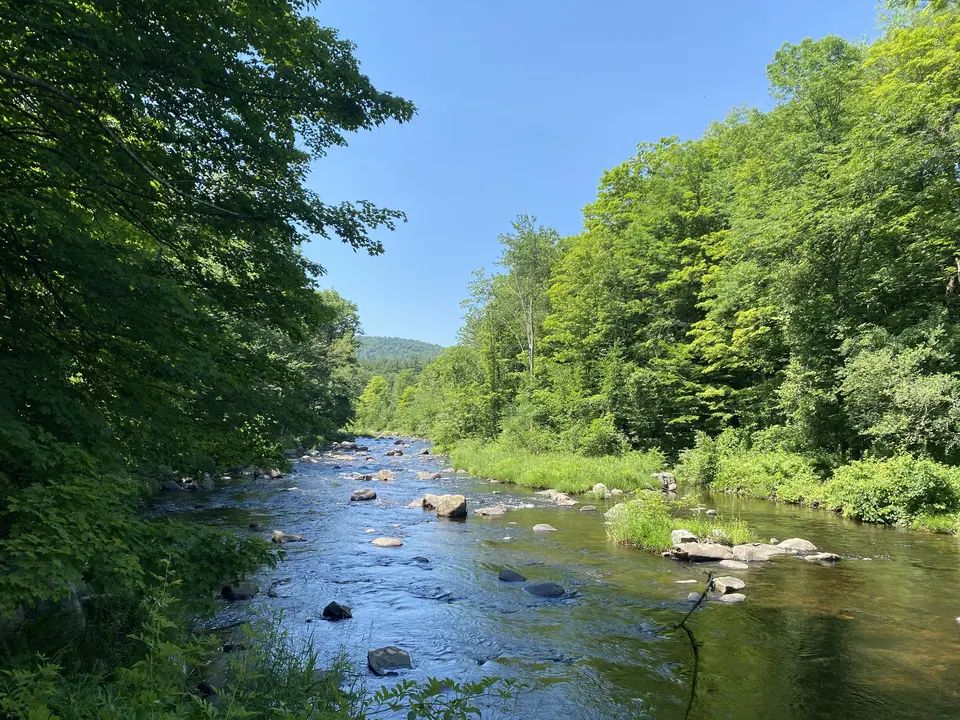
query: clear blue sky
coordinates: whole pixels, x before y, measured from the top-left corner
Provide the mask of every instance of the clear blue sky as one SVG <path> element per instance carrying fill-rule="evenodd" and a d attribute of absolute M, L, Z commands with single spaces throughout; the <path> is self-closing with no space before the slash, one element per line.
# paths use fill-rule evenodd
<path fill-rule="evenodd" d="M 321 21 L 355 43 L 362 68 L 377 87 L 413 100 L 419 112 L 410 124 L 393 124 L 351 137 L 348 148 L 336 148 L 316 165 L 308 183 L 329 202 L 362 199 L 406 212 L 409 221 L 379 235 L 387 251 L 378 258 L 356 253 L 337 241 L 316 240 L 305 251 L 328 269 L 322 283 L 358 304 L 364 333 L 414 338 L 445 345 L 454 344 L 461 317 L 460 304 L 474 268 L 491 268 L 499 253 L 497 237 L 518 213 L 530 213 L 567 236 L 581 230 L 581 208 L 593 199 L 602 172 L 631 157 L 638 142 L 674 135 L 692 139 L 736 105 L 770 106 L 764 69 L 781 43 L 833 34 L 856 40 L 876 35 L 876 0 L 783 0 L 650 2 L 637 0 L 327 0 L 313 11 Z"/>

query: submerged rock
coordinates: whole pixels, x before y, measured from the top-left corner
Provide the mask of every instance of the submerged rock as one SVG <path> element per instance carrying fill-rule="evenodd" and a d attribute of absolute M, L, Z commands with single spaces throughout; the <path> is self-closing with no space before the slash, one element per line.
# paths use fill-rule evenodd
<path fill-rule="evenodd" d="M 224 585 L 221 590 L 221 594 L 222 598 L 228 601 L 239 601 L 251 599 L 259 593 L 259 587 L 254 583 L 249 581 L 239 582 L 239 583 Z"/>
<path fill-rule="evenodd" d="M 534 532 L 554 532 L 558 530 L 552 526 L 548 524 L 538 524 L 533 527 Z"/>
<path fill-rule="evenodd" d="M 697 536 L 690 531 L 685 529 L 676 529 L 671 532 L 671 543 L 676 546 L 681 544 L 698 542 Z"/>
<path fill-rule="evenodd" d="M 338 621 L 352 618 L 351 608 L 332 601 L 322 610 L 322 617 L 330 621 Z"/>
<path fill-rule="evenodd" d="M 301 535 L 288 534 L 279 530 L 274 530 L 271 537 L 271 541 L 275 543 L 280 544 L 291 542 L 301 542 L 305 540 Z"/>
<path fill-rule="evenodd" d="M 566 592 L 562 587 L 554 583 L 537 583 L 525 586 L 524 590 L 529 593 L 538 597 L 555 598 L 564 596 Z"/>
<path fill-rule="evenodd" d="M 730 548 L 720 544 L 712 543 L 687 542 L 682 544 L 674 546 L 670 555 L 676 559 L 696 562 L 718 560 L 733 559 L 733 554 Z"/>
<path fill-rule="evenodd" d="M 722 595 L 718 598 L 718 601 L 729 604 L 739 604 L 745 602 L 746 596 L 740 593 L 734 593 L 736 592 Z"/>
<path fill-rule="evenodd" d="M 747 563 L 736 560 L 723 560 L 718 563 L 718 566 L 724 569 L 737 571 L 741 571 L 749 569 L 749 565 Z"/>
<path fill-rule="evenodd" d="M 394 449 L 385 453 L 385 456 L 393 457 L 394 456 L 401 456 L 403 455 L 403 451 L 399 449 Z"/>
<path fill-rule="evenodd" d="M 417 479 L 421 481 L 428 480 L 438 480 L 442 478 L 441 473 L 437 472 L 418 472 Z"/>
<path fill-rule="evenodd" d="M 481 508 L 474 511 L 476 515 L 492 517 L 502 517 L 508 513 L 510 509 L 508 505 L 502 504 Z"/>
<path fill-rule="evenodd" d="M 385 537 L 373 539 L 370 543 L 377 547 L 399 547 L 403 545 L 403 543 L 400 539 Z"/>
<path fill-rule="evenodd" d="M 736 592 L 743 589 L 746 584 L 743 580 L 735 577 L 724 576 L 724 577 L 715 578 L 713 581 L 713 586 L 716 591 L 722 595 Z"/>
<path fill-rule="evenodd" d="M 562 494 L 556 490 L 551 488 L 534 493 L 535 495 L 547 497 L 551 499 L 555 498 L 557 495 Z"/>
<path fill-rule="evenodd" d="M 788 554 L 786 550 L 776 546 L 760 543 L 737 545 L 733 547 L 733 558 L 745 562 L 758 562 L 767 561 L 774 557 Z"/>
<path fill-rule="evenodd" d="M 792 553 L 815 553 L 818 549 L 814 544 L 804 539 L 798 538 L 792 538 L 783 541 L 777 544 L 778 547 Z"/>
<path fill-rule="evenodd" d="M 841 558 L 838 554 L 824 552 L 804 556 L 804 560 L 811 562 L 832 563 L 838 562 Z"/>
<path fill-rule="evenodd" d="M 592 505 L 585 505 L 578 510 L 581 512 L 588 513 L 592 512 L 596 512 L 596 506 Z"/>
<path fill-rule="evenodd" d="M 525 582 L 526 578 L 514 570 L 508 569 L 504 569 L 499 572 L 498 579 L 505 582 Z"/>
<path fill-rule="evenodd" d="M 368 651 L 368 665 L 371 671 L 380 676 L 387 675 L 389 672 L 401 669 L 408 669 L 412 668 L 411 658 L 408 652 L 394 646 L 390 646 L 374 650 Z"/>
<path fill-rule="evenodd" d="M 367 501 L 374 500 L 378 497 L 376 493 L 373 489 L 363 489 L 352 492 L 350 499 L 352 501 Z"/>
<path fill-rule="evenodd" d="M 687 596 L 687 602 L 693 603 L 699 601 L 703 594 L 696 592 L 690 592 Z"/>
<path fill-rule="evenodd" d="M 391 470 L 385 469 L 381 469 L 374 475 L 375 479 L 383 481 L 394 481 L 394 474 Z"/>
<path fill-rule="evenodd" d="M 426 448 L 420 450 L 417 454 L 422 456 L 429 455 L 431 454 L 430 450 Z"/>

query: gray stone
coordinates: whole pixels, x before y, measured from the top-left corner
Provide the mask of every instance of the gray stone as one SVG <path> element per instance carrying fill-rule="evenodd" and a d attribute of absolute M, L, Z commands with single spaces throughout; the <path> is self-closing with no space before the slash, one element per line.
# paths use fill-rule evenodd
<path fill-rule="evenodd" d="M 672 473 L 666 472 L 659 472 L 661 473 L 656 473 L 651 476 L 660 483 L 662 490 L 672 492 L 677 489 L 677 482 L 675 477 Z"/>
<path fill-rule="evenodd" d="M 534 493 L 535 495 L 548 497 L 552 499 L 561 493 L 556 490 L 551 488 Z"/>
<path fill-rule="evenodd" d="M 390 646 L 374 650 L 368 651 L 368 665 L 371 671 L 380 676 L 386 675 L 392 671 L 403 669 L 409 669 L 413 666 L 408 652 L 394 646 Z"/>
<path fill-rule="evenodd" d="M 233 602 L 247 600 L 252 598 L 258 594 L 260 588 L 254 583 L 249 581 L 239 582 L 239 583 L 224 585 L 221 590 L 221 595 L 225 600 Z"/>
<path fill-rule="evenodd" d="M 376 492 L 371 489 L 360 489 L 362 490 L 357 490 L 352 493 L 350 499 L 352 501 L 366 501 L 375 500 L 377 496 Z"/>
<path fill-rule="evenodd" d="M 213 480 L 209 478 L 202 481 L 199 485 L 200 489 L 207 492 L 211 491 L 215 489 L 215 484 Z"/>
<path fill-rule="evenodd" d="M 423 497 L 421 502 L 423 509 L 428 510 L 435 510 L 441 496 L 434 494 L 425 494 Z"/>
<path fill-rule="evenodd" d="M 177 482 L 173 480 L 165 481 L 161 486 L 163 490 L 174 492 L 183 492 L 184 488 Z"/>
<path fill-rule="evenodd" d="M 429 455 L 431 454 L 429 449 L 423 448 L 425 449 L 420 450 L 417 454 L 423 456 Z"/>
<path fill-rule="evenodd" d="M 342 605 L 332 600 L 322 611 L 322 617 L 330 621 L 338 621 L 353 618 L 350 606 Z"/>
<path fill-rule="evenodd" d="M 818 549 L 814 544 L 804 539 L 798 538 L 792 538 L 780 542 L 776 546 L 787 551 L 792 554 L 797 553 L 815 553 Z"/>
<path fill-rule="evenodd" d="M 430 480 L 438 480 L 442 478 L 441 473 L 437 472 L 418 472 L 417 479 L 421 481 Z"/>
<path fill-rule="evenodd" d="M 280 544 L 291 542 L 300 542 L 305 541 L 303 537 L 298 535 L 290 534 L 278 530 L 274 530 L 271 537 L 271 541 L 275 543 Z"/>
<path fill-rule="evenodd" d="M 687 596 L 687 602 L 693 603 L 699 601 L 702 595 L 701 593 L 695 592 L 690 592 Z"/>
<path fill-rule="evenodd" d="M 534 532 L 553 532 L 557 531 L 557 529 L 548 524 L 538 524 L 533 527 Z"/>
<path fill-rule="evenodd" d="M 537 583 L 525 586 L 524 590 L 533 595 L 539 597 L 554 598 L 563 597 L 566 593 L 562 587 L 554 583 Z"/>
<path fill-rule="evenodd" d="M 712 509 L 708 509 L 707 511 L 706 509 L 705 515 L 709 517 L 714 517 L 718 514 L 716 510 Z"/>
<path fill-rule="evenodd" d="M 579 503 L 564 493 L 560 493 L 553 498 L 554 503 L 560 506 L 568 507 L 569 506 L 577 505 Z"/>
<path fill-rule="evenodd" d="M 377 547 L 399 547 L 403 545 L 403 543 L 400 539 L 394 538 L 383 537 L 372 540 L 371 544 Z"/>
<path fill-rule="evenodd" d="M 497 505 L 481 508 L 474 511 L 476 515 L 492 517 L 502 517 L 508 513 L 510 508 L 504 504 L 499 504 Z"/>
<path fill-rule="evenodd" d="M 624 490 L 614 488 L 610 490 L 610 495 L 613 496 L 620 496 L 624 494 Z"/>
<path fill-rule="evenodd" d="M 707 543 L 690 542 L 674 546 L 671 553 L 674 558 L 681 560 L 693 561 L 694 562 L 733 559 L 733 554 L 730 548 L 723 545 L 712 543 Z"/>
<path fill-rule="evenodd" d="M 723 560 L 718 563 L 718 566 L 726 570 L 741 571 L 749 569 L 749 565 L 747 563 L 736 560 Z"/>
<path fill-rule="evenodd" d="M 804 556 L 803 559 L 810 562 L 832 563 L 840 561 L 840 556 L 836 554 L 824 552 Z"/>
<path fill-rule="evenodd" d="M 392 471 L 387 469 L 380 469 L 374 476 L 375 479 L 383 481 L 394 481 L 394 475 Z"/>
<path fill-rule="evenodd" d="M 508 569 L 504 569 L 500 571 L 498 576 L 499 580 L 506 582 L 525 582 L 526 578 L 514 570 Z"/>
<path fill-rule="evenodd" d="M 467 516 L 467 507 L 466 498 L 462 495 L 444 495 L 436 497 L 434 504 L 438 517 L 457 518 L 462 518 Z"/>
<path fill-rule="evenodd" d="M 715 578 L 713 581 L 713 586 L 716 591 L 722 595 L 736 592 L 743 589 L 746 584 L 743 580 L 735 577 L 724 576 L 724 577 Z"/>
<path fill-rule="evenodd" d="M 698 538 L 691 531 L 684 529 L 676 529 L 671 532 L 671 543 L 674 545 L 678 545 L 686 543 L 693 543 L 698 542 Z"/>
<path fill-rule="evenodd" d="M 602 496 L 606 494 L 608 488 L 602 483 L 596 483 L 593 487 L 591 491 L 592 492 Z"/>
<path fill-rule="evenodd" d="M 787 551 L 777 546 L 759 543 L 747 544 L 733 546 L 733 558 L 745 562 L 757 562 L 768 561 L 773 557 L 787 555 Z"/>
<path fill-rule="evenodd" d="M 275 469 L 271 469 L 266 473 L 270 479 L 280 479 L 283 475 L 279 470 Z"/>
<path fill-rule="evenodd" d="M 585 513 L 596 512 L 596 507 L 593 505 L 585 505 L 579 509 L 579 511 Z"/>
<path fill-rule="evenodd" d="M 393 457 L 394 456 L 401 456 L 403 455 L 403 451 L 399 449 L 394 449 L 385 453 L 385 456 Z"/>
<path fill-rule="evenodd" d="M 716 598 L 721 602 L 729 604 L 739 604 L 745 602 L 746 596 L 740 593 L 728 593 Z"/>

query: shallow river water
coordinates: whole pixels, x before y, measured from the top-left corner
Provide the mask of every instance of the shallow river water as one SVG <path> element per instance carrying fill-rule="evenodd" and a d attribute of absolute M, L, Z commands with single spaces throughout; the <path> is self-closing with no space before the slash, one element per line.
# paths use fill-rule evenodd
<path fill-rule="evenodd" d="M 231 483 L 209 493 L 170 498 L 160 510 L 267 536 L 273 528 L 305 536 L 306 542 L 285 545 L 287 560 L 256 578 L 263 591 L 253 601 L 225 606 L 219 624 L 257 612 L 283 611 L 285 627 L 296 637 L 312 637 L 329 659 L 341 652 L 364 668 L 368 649 L 396 644 L 410 653 L 415 667 L 403 678 L 515 676 L 533 685 L 512 707 L 495 716 L 570 719 L 635 717 L 645 697 L 659 720 L 684 717 L 693 665 L 688 638 L 669 629 L 686 613 L 686 595 L 701 586 L 676 581 L 705 578 L 706 566 L 686 565 L 608 542 L 600 502 L 597 514 L 557 507 L 527 489 L 446 473 L 440 481 L 417 481 L 417 471 L 437 471 L 447 465 L 446 458 L 415 455 L 425 444 L 413 442 L 402 457 L 384 457 L 390 440 L 365 441 L 376 462 L 325 458 L 321 464 L 296 463 L 292 474 L 278 480 Z M 745 605 L 705 604 L 689 622 L 702 646 L 697 699 L 691 717 L 703 720 L 753 718 L 876 720 L 880 718 L 960 719 L 960 539 L 855 523 L 821 511 L 722 496 L 702 498 L 727 518 L 742 517 L 765 537 L 802 537 L 844 558 L 829 568 L 789 557 L 755 565 L 738 575 L 747 583 Z M 504 518 L 449 521 L 406 505 L 426 492 L 465 494 L 470 510 L 502 502 L 513 508 Z M 496 577 L 501 568 L 515 568 L 532 582 L 555 581 L 569 592 L 565 599 L 538 599 Z M 331 599 L 352 607 L 353 619 L 337 623 L 322 622 L 321 610 Z M 394 482 L 354 481 L 354 474 L 393 469 Z M 365 486 L 377 490 L 377 501 L 349 503 L 350 492 Z M 379 536 L 401 538 L 402 548 L 377 548 L 369 542 Z M 536 523 L 551 523 L 558 532 L 533 533 Z M 398 679 L 368 677 L 368 687 Z M 275 598 L 265 592 L 273 582 L 290 579 L 276 587 Z"/>

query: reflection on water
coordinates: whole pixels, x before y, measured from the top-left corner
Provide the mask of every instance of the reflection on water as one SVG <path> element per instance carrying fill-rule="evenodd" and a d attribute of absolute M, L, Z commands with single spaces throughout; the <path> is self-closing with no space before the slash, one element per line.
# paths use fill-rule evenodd
<path fill-rule="evenodd" d="M 209 494 L 170 498 L 161 511 L 191 513 L 206 522 L 269 535 L 274 528 L 303 535 L 309 542 L 285 546 L 287 561 L 257 579 L 264 590 L 280 579 L 271 598 L 263 591 L 253 602 L 226 607 L 220 623 L 256 609 L 283 611 L 288 630 L 297 635 L 312 635 L 332 657 L 342 649 L 361 666 L 369 648 L 396 645 L 410 651 L 415 666 L 409 677 L 448 676 L 463 680 L 491 675 L 520 677 L 536 686 L 520 700 L 515 717 L 631 718 L 643 697 L 651 699 L 657 719 L 683 717 L 692 665 L 686 637 L 668 632 L 686 610 L 684 599 L 693 586 L 676 581 L 705 578 L 705 567 L 688 566 L 608 543 L 600 515 L 556 508 L 525 489 L 447 474 L 440 480 L 418 482 L 416 472 L 441 470 L 443 458 L 413 455 L 422 445 L 415 443 L 403 457 L 385 458 L 388 441 L 369 442 L 373 462 L 335 460 L 297 465 L 292 476 L 272 481 L 235 482 Z M 803 537 L 845 559 L 829 568 L 787 557 L 738 573 L 746 582 L 747 604 L 737 606 L 707 605 L 690 622 L 703 646 L 698 700 L 692 716 L 704 720 L 736 718 L 851 718 L 960 718 L 960 546 L 956 538 L 858 524 L 815 510 L 722 496 L 703 499 L 727 517 L 743 517 L 764 536 Z M 506 517 L 448 521 L 405 505 L 426 492 L 463 492 L 471 509 L 504 501 L 514 508 Z M 569 592 L 563 599 L 534 599 L 517 584 L 500 582 L 496 574 L 505 567 L 517 570 L 531 582 L 557 582 Z M 352 607 L 354 620 L 333 624 L 320 621 L 321 609 L 332 599 Z M 374 472 L 382 467 L 395 471 L 395 482 L 352 481 L 355 472 Z M 379 495 L 374 502 L 349 503 L 351 490 L 371 486 Z M 369 540 L 382 536 L 402 538 L 402 548 L 376 548 Z M 533 533 L 536 523 L 551 523 L 559 532 Z"/>

